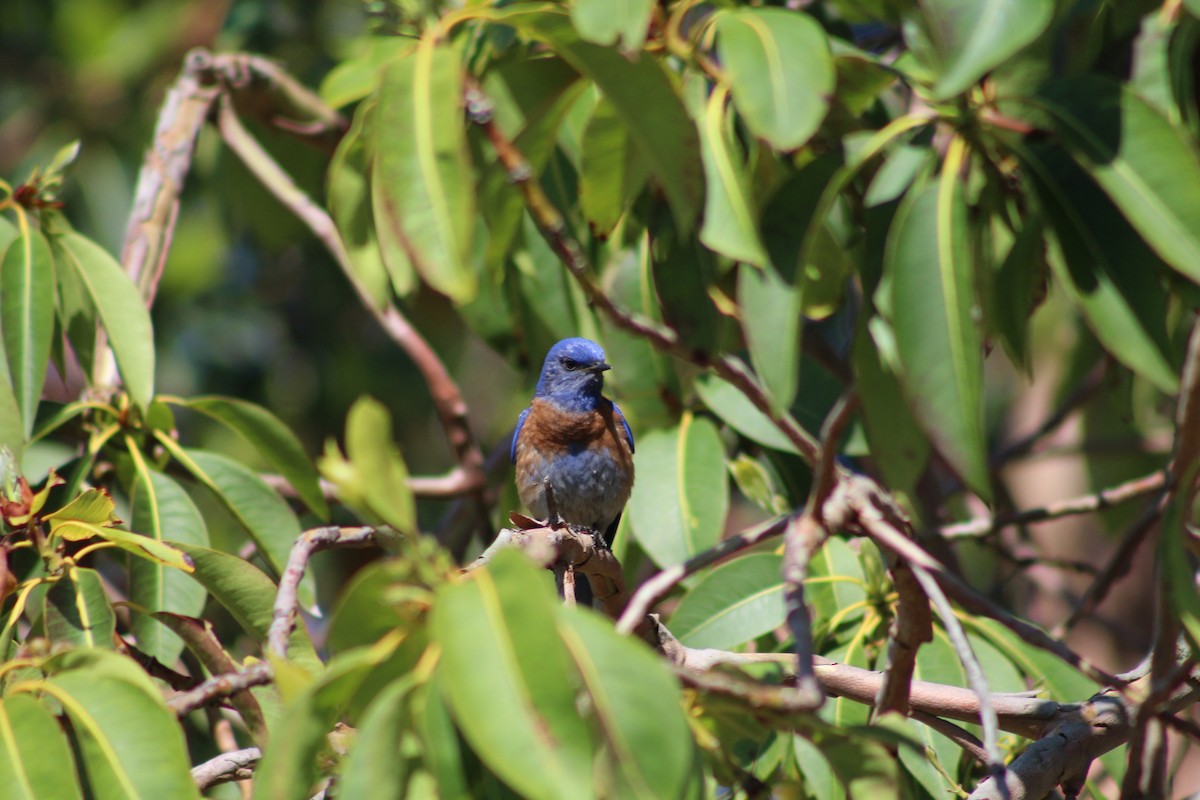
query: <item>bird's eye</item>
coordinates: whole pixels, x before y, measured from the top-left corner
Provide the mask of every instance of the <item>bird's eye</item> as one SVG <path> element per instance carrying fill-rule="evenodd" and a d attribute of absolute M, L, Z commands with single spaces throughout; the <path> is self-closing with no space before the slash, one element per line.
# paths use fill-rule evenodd
<path fill-rule="evenodd" d="M 562 364 L 565 369 L 569 371 L 573 371 L 577 369 L 579 365 L 577 361 L 568 358 L 563 360 Z"/>

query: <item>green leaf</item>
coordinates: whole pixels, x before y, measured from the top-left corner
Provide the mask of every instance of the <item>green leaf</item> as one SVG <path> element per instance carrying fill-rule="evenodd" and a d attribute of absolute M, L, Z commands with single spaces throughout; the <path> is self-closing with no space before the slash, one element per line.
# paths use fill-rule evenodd
<path fill-rule="evenodd" d="M 459 54 L 449 47 L 437 47 L 428 36 L 412 55 L 388 62 L 379 91 L 374 126 L 374 150 L 377 161 L 377 224 L 387 225 L 402 245 L 419 274 L 428 284 L 457 302 L 468 302 L 477 291 L 470 261 L 475 212 L 471 168 L 466 147 L 465 122 L 461 108 L 461 66 Z"/>
<path fill-rule="evenodd" d="M 1050 24 L 1054 9 L 1054 0 L 921 0 L 921 17 L 940 61 L 940 74 L 933 92 L 938 99 L 945 99 L 962 93 L 979 81 L 986 73 L 1005 63 L 1012 56 L 1039 37 Z"/>
<path fill-rule="evenodd" d="M 202 516 L 184 489 L 166 475 L 149 469 L 143 459 L 135 458 L 136 477 L 131 497 L 131 527 L 164 544 L 168 538 L 193 545 L 208 546 L 208 531 Z M 148 613 L 165 611 L 190 617 L 200 616 L 208 596 L 205 588 L 185 572 L 168 567 L 160 561 L 139 558 L 131 560 L 129 567 L 129 599 Z M 146 613 L 133 616 L 132 629 L 140 650 L 167 664 L 173 664 L 184 646 L 181 639 Z"/>
<path fill-rule="evenodd" d="M 862 616 L 863 611 L 849 612 L 851 606 L 861 606 L 866 599 L 865 579 L 861 562 L 851 546 L 839 538 L 831 538 L 810 558 L 809 571 L 810 578 L 805 589 L 806 601 L 811 605 L 814 627 L 830 629 L 835 620 L 850 621 Z"/>
<path fill-rule="evenodd" d="M 1104 190 L 1151 247 L 1169 265 L 1193 281 L 1200 282 L 1200 162 L 1195 149 L 1181 131 L 1135 93 L 1113 80 L 1093 75 L 1056 81 L 1044 90 L 1039 103 L 1055 117 L 1066 150 Z"/>
<path fill-rule="evenodd" d="M 52 584 L 44 596 L 43 623 L 46 637 L 53 642 L 73 645 L 81 647 L 113 649 L 116 618 L 99 575 L 95 570 L 78 567 L 69 567 L 61 578 Z"/>
<path fill-rule="evenodd" d="M 648 173 L 639 151 L 630 139 L 629 131 L 610 101 L 602 98 L 597 103 L 585 129 L 581 144 L 580 183 L 580 204 L 594 235 L 603 238 L 611 233 L 626 210 L 645 185 Z"/>
<path fill-rule="evenodd" d="M 739 269 L 737 289 L 741 323 L 754 368 L 777 410 L 787 409 L 795 398 L 798 386 L 801 352 L 803 287 L 788 282 L 769 263 L 764 270 Z"/>
<path fill-rule="evenodd" d="M 68 742 L 54 715 L 42 704 L 27 695 L 17 694 L 0 699 L 0 795 L 10 800 L 38 800 L 42 798 L 69 800 L 83 797 L 76 779 L 74 759 Z"/>
<path fill-rule="evenodd" d="M 0 359 L 0 448 L 6 448 L 20 463 L 25 441 L 25 434 L 20 409 L 13 388 L 7 365 L 6 359 Z"/>
<path fill-rule="evenodd" d="M 354 277 L 371 299 L 375 308 L 382 309 L 390 302 L 391 290 L 388 271 L 375 227 L 372 204 L 373 190 L 371 178 L 372 164 L 368 148 L 375 102 L 363 102 L 356 109 L 350 128 L 342 138 L 330 161 L 326 176 L 327 204 L 344 246 Z M 407 265 L 407 256 L 400 252 L 400 262 Z"/>
<path fill-rule="evenodd" d="M 80 766 L 85 773 L 90 797 L 135 799 L 151 797 L 200 798 L 190 775 L 190 766 L 182 729 L 151 682 L 124 658 L 111 654 L 108 659 L 118 659 L 128 665 L 122 668 L 112 662 L 96 661 L 87 668 L 71 669 L 58 674 L 46 681 L 24 685 L 54 698 L 69 718 L 76 740 Z"/>
<path fill-rule="evenodd" d="M 188 554 L 194 565 L 193 578 L 203 586 L 260 645 L 265 643 L 272 618 L 277 587 L 261 570 L 240 558 L 216 550 L 176 541 L 176 547 Z M 289 641 L 288 656 L 291 661 L 314 674 L 320 673 L 323 666 L 314 649 L 303 624 L 297 624 Z"/>
<path fill-rule="evenodd" d="M 25 438 L 31 435 L 50 359 L 55 313 L 55 265 L 48 241 L 39 230 L 30 230 L 27 235 L 20 237 L 9 246 L 0 264 L 0 322 L 9 371 Z"/>
<path fill-rule="evenodd" d="M 344 797 L 405 797 L 409 765 L 404 746 L 412 726 L 411 712 L 409 705 L 415 684 L 410 676 L 392 682 L 375 698 L 358 724 L 355 743 L 341 765 L 341 776 L 338 781 L 339 791 Z"/>
<path fill-rule="evenodd" d="M 752 132 L 780 150 L 793 150 L 804 144 L 817 130 L 828 111 L 835 84 L 835 70 L 826 35 L 820 25 L 811 17 L 803 12 L 777 8 L 747 8 L 722 14 L 716 18 L 717 52 L 736 107 Z"/>
<path fill-rule="evenodd" d="M 272 738 L 256 771 L 254 784 L 255 794 L 262 797 L 289 798 L 304 798 L 312 795 L 311 787 L 317 780 L 319 773 L 318 755 L 327 742 L 329 731 L 344 713 L 354 696 L 394 648 L 394 644 L 384 641 L 381 647 L 360 649 L 333 659 L 319 676 L 288 701 L 282 717 L 272 730 Z"/>
<path fill-rule="evenodd" d="M 671 430 L 654 430 L 639 438 L 635 461 L 637 479 L 628 508 L 636 537 L 648 554 L 661 566 L 677 564 L 717 543 L 723 531 L 728 505 L 728 474 L 725 468 L 725 454 L 718 431 L 708 419 L 685 414 L 678 427 Z"/>
<path fill-rule="evenodd" d="M 481 760 L 517 792 L 529 798 L 550 800 L 592 797 L 593 751 L 590 733 L 577 708 L 570 659 L 555 626 L 555 601 L 547 575 L 538 574 L 523 554 L 508 549 L 497 554 L 487 568 L 475 571 L 467 581 L 439 588 L 430 622 L 433 638 L 443 649 L 438 678 L 461 731 Z"/>
<path fill-rule="evenodd" d="M 203 396 L 182 400 L 183 405 L 217 420 L 240 435 L 255 447 L 261 456 L 291 484 L 303 502 L 321 519 L 327 519 L 329 515 L 328 506 L 322 494 L 316 469 L 297 437 L 280 419 L 263 407 L 237 398 L 214 396 Z"/>
<path fill-rule="evenodd" d="M 58 238 L 67 257 L 67 264 L 76 271 L 101 319 L 126 388 L 134 402 L 145 410 L 154 394 L 155 353 L 153 331 L 149 314 L 142 296 L 123 269 L 109 253 L 86 237 L 70 231 Z"/>
<path fill-rule="evenodd" d="M 200 450 L 180 447 L 169 435 L 156 434 L 157 440 L 164 445 L 173 458 L 199 482 L 215 494 L 218 500 L 229 510 L 255 543 L 260 555 L 275 575 L 282 575 L 293 545 L 302 533 L 298 519 L 287 504 L 253 471 L 225 456 Z M 301 584 L 302 603 L 312 605 L 315 598 L 315 584 L 309 572 Z"/>
<path fill-rule="evenodd" d="M 764 446 L 784 452 L 799 454 L 797 448 L 777 426 L 751 403 L 740 390 L 722 379 L 710 374 L 696 380 L 695 387 L 705 405 L 722 420 L 744 436 Z"/>
<path fill-rule="evenodd" d="M 971 247 L 967 239 L 967 210 L 956 175 L 944 176 L 940 185 L 910 192 L 897 214 L 887 240 L 885 267 L 892 279 L 893 327 L 902 369 L 902 384 L 915 417 L 937 449 L 971 489 L 987 501 L 991 497 L 983 415 L 982 338 L 976 323 L 977 305 L 974 294 Z"/>
<path fill-rule="evenodd" d="M 632 53 L 640 50 L 647 35 L 655 4 L 654 0 L 572 0 L 570 7 L 571 21 L 582 38 L 599 45 L 612 45 L 620 42 L 623 52 Z"/>
<path fill-rule="evenodd" d="M 681 642 L 690 647 L 728 649 L 747 642 L 784 624 L 786 617 L 781 573 L 782 557 L 776 554 L 760 553 L 744 556 L 720 565 L 703 575 L 693 588 L 683 597 L 671 618 L 670 629 Z"/>
<path fill-rule="evenodd" d="M 866 325 L 862 325 L 858 333 L 852 354 L 853 365 L 858 387 L 863 421 L 872 457 L 876 460 L 889 488 L 895 491 L 911 493 L 922 473 L 930 451 L 928 440 L 914 421 L 905 401 L 899 381 L 886 364 Z M 873 330 L 880 325 L 887 326 L 882 319 L 876 317 L 871 320 Z"/>
<path fill-rule="evenodd" d="M 1052 231 L 1047 252 L 1050 267 L 1103 346 L 1121 362 L 1169 394 L 1178 390 L 1178 376 L 1171 363 L 1165 325 L 1167 296 L 1162 286 L 1147 271 L 1162 270 L 1161 263 L 1131 228 L 1129 222 L 1078 166 L 1060 151 L 1040 147 L 1022 151 L 1023 161 L 1032 177 Z"/>
<path fill-rule="evenodd" d="M 723 87 L 716 87 L 703 107 L 694 109 L 701 137 L 702 154 L 706 181 L 705 206 L 700 238 L 707 247 L 732 259 L 763 268 L 771 266 L 758 229 L 758 211 L 753 199 L 750 178 L 741 152 L 733 136 L 732 117 L 726 106 L 728 91 Z"/>
<path fill-rule="evenodd" d="M 331 441 L 327 447 L 327 452 L 321 461 L 321 469 L 338 489 L 340 499 L 365 517 L 379 520 L 403 534 L 417 533 L 415 502 L 407 482 L 408 471 L 393 438 L 390 414 L 380 402 L 367 396 L 357 400 L 347 416 L 346 431 L 347 458 L 343 458 Z"/>
<path fill-rule="evenodd" d="M 75 523 L 99 526 L 110 526 L 122 522 L 115 514 L 115 502 L 105 489 L 89 489 L 73 499 L 66 505 L 49 514 L 44 515 L 44 520 L 50 521 L 50 534 L 61 535 L 60 530 L 64 525 Z M 86 535 L 78 538 L 88 538 Z M 65 537 L 71 539 L 70 535 Z"/>
<path fill-rule="evenodd" d="M 914 675 L 915 679 L 946 685 L 961 687 L 966 685 L 967 678 L 955 649 L 942 627 L 935 626 L 933 640 L 918 648 Z M 942 766 L 953 774 L 961 752 L 956 744 L 927 726 L 910 720 L 904 725 L 907 732 L 935 753 Z M 928 756 L 903 747 L 900 754 L 903 763 L 922 786 L 934 797 L 953 790 L 931 765 Z M 988 687 L 992 691 L 996 691 L 994 687 Z"/>
<path fill-rule="evenodd" d="M 547 43 L 569 64 L 596 84 L 624 122 L 651 173 L 663 188 L 680 231 L 691 230 L 701 206 L 703 181 L 698 134 L 684 107 L 670 76 L 659 59 L 646 57 L 629 60 L 616 50 L 581 41 L 571 26 L 567 16 L 544 8 L 531 12 L 523 9 L 504 14 L 500 19 L 524 33 Z"/>
<path fill-rule="evenodd" d="M 596 615 L 579 610 L 559 608 L 559 629 L 591 700 L 591 711 L 597 722 L 615 797 L 634 797 L 655 800 L 679 797 L 687 782 L 695 751 L 678 684 L 659 658 L 641 642 L 618 635 L 609 622 Z"/>

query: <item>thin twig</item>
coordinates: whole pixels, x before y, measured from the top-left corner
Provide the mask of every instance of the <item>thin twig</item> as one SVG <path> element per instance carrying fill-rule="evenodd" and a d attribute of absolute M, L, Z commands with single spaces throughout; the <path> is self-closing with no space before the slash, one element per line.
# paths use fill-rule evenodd
<path fill-rule="evenodd" d="M 790 517 L 781 517 L 723 540 L 716 545 L 691 557 L 684 563 L 666 568 L 639 586 L 616 624 L 618 632 L 628 634 L 640 626 L 652 607 L 685 579 L 696 572 L 729 556 L 783 533 L 787 527 Z"/>
<path fill-rule="evenodd" d="M 1168 476 L 1166 470 L 1159 470 L 1149 474 L 1097 492 L 1070 499 L 1049 503 L 1042 507 L 1027 509 L 995 518 L 981 518 L 944 526 L 937 531 L 939 535 L 946 538 L 959 538 L 985 536 L 1008 526 L 1028 524 L 1099 511 L 1162 489 L 1167 485 Z"/>
<path fill-rule="evenodd" d="M 190 773 L 199 791 L 204 791 L 216 785 L 232 781 L 246 780 L 253 777 L 253 769 L 261 759 L 263 753 L 256 746 L 244 749 L 223 753 L 193 768 Z"/>
<path fill-rule="evenodd" d="M 786 532 L 782 571 L 787 624 L 793 638 L 793 649 L 797 657 L 796 672 L 797 690 L 812 696 L 814 706 L 819 707 L 824 698 L 815 677 L 813 662 L 813 650 L 811 630 L 811 619 L 804 595 L 804 586 L 811 557 L 822 545 L 828 537 L 828 532 L 809 512 L 793 519 Z"/>
<path fill-rule="evenodd" d="M 1025 436 L 999 449 L 990 460 L 992 468 L 997 469 L 1012 460 L 1026 454 L 1044 437 L 1059 427 L 1075 410 L 1093 397 L 1103 386 L 1108 374 L 1109 359 L 1105 356 L 1092 368 L 1082 382 L 1072 389 L 1055 410 L 1036 429 Z"/>
<path fill-rule="evenodd" d="M 464 469 L 457 467 L 441 476 L 408 476 L 406 484 L 414 496 L 426 498 L 452 498 L 475 493 L 478 489 L 474 478 Z M 263 473 L 258 476 L 280 495 L 289 498 L 299 498 L 297 491 L 283 475 Z M 319 488 L 325 500 L 335 502 L 339 500 L 337 487 L 331 482 L 321 478 Z"/>
<path fill-rule="evenodd" d="M 344 245 L 329 214 L 308 196 L 241 123 L 229 97 L 223 94 L 218 103 L 217 121 L 223 139 L 261 183 L 319 239 L 338 264 L 366 307 L 389 336 L 403 349 L 420 371 L 431 395 L 446 437 L 460 469 L 465 473 L 464 480 L 478 493 L 484 487 L 483 455 L 470 430 L 467 406 L 457 385 L 434 350 L 393 304 L 380 309 L 357 276 Z"/>
<path fill-rule="evenodd" d="M 986 767 L 989 763 L 989 756 L 981 741 L 968 731 L 956 724 L 931 714 L 918 710 L 911 710 L 910 717 L 926 725 L 950 739 L 982 765 Z"/>
<path fill-rule="evenodd" d="M 264 661 L 253 664 L 242 671 L 214 676 L 194 689 L 171 696 L 167 701 L 168 707 L 178 716 L 182 716 L 213 701 L 222 699 L 254 686 L 264 685 L 271 682 L 273 674 L 270 664 Z"/>
<path fill-rule="evenodd" d="M 968 683 L 978 696 L 980 707 L 980 721 L 989 772 L 998 780 L 1003 780 L 1004 763 L 998 742 L 998 720 L 996 712 L 990 701 L 991 694 L 981 666 L 949 601 L 931 573 L 918 565 L 912 565 L 914 576 L 938 612 L 945 630 L 965 671 Z"/>
<path fill-rule="evenodd" d="M 287 658 L 288 643 L 295 625 L 298 604 L 297 593 L 311 555 L 316 552 L 334 547 L 364 546 L 375 542 L 375 529 L 370 527 L 348 527 L 328 526 L 309 530 L 303 533 L 294 544 L 278 586 L 272 620 L 268 630 L 267 643 L 270 651 L 281 658 Z"/>

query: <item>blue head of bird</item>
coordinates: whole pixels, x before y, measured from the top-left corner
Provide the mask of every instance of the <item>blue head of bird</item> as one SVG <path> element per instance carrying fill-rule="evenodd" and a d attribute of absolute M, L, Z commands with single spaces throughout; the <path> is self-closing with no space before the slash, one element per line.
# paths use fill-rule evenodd
<path fill-rule="evenodd" d="M 603 389 L 603 372 L 611 368 L 606 362 L 604 350 L 592 340 L 576 337 L 561 340 L 552 347 L 547 354 L 535 392 L 535 397 L 547 398 L 566 410 L 589 410 L 594 409 Z"/>

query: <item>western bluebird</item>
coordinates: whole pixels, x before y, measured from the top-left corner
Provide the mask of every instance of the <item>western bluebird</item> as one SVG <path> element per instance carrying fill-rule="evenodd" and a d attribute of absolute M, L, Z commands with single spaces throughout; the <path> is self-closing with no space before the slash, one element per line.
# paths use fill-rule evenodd
<path fill-rule="evenodd" d="M 621 410 L 603 394 L 603 372 L 609 369 L 603 350 L 595 342 L 582 338 L 570 338 L 559 341 L 548 352 L 530 406 L 519 415 L 510 454 L 516 468 L 516 482 L 520 498 L 535 517 L 546 519 L 549 513 L 544 482 L 552 486 L 555 509 L 563 522 L 608 538 L 610 543 L 634 483 L 633 436 Z"/>

